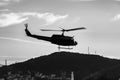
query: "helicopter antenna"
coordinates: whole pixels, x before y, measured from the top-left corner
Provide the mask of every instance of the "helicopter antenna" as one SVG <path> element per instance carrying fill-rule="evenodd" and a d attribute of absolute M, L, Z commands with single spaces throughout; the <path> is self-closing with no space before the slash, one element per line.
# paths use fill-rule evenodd
<path fill-rule="evenodd" d="M 28 25 L 27 22 L 26 24 L 24 24 L 27 29 Z"/>

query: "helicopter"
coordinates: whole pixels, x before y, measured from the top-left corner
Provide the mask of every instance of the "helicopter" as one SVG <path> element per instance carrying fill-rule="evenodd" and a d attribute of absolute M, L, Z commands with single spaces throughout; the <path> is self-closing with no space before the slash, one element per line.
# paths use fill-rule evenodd
<path fill-rule="evenodd" d="M 28 24 L 26 24 L 28 23 L 24 24 L 26 28 L 25 29 L 26 34 L 27 36 L 41 40 L 47 41 L 53 43 L 51 44 L 55 44 L 58 45 L 58 49 L 74 49 L 69 47 L 70 46 L 76 46 L 78 44 L 77 41 L 74 40 L 74 37 L 69 36 L 65 36 L 64 33 L 66 32 L 78 30 L 87 29 L 84 27 L 69 29 L 65 29 L 61 28 L 61 30 L 57 30 L 47 29 L 41 29 L 41 31 L 60 31 L 63 33 L 61 34 L 53 34 L 51 37 L 38 35 L 34 34 L 31 34 L 29 30 L 28 29 Z M 66 46 L 68 46 L 68 48 L 65 47 Z M 65 46 L 63 47 L 61 47 L 61 46 Z"/>

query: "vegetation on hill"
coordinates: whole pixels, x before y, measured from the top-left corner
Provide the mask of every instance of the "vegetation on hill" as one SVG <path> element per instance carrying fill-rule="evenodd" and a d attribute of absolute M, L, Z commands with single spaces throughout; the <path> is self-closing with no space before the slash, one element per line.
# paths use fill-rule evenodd
<path fill-rule="evenodd" d="M 103 77 L 103 73 L 106 77 L 106 74 L 111 73 L 108 75 L 113 75 L 117 73 L 118 74 L 120 74 L 120 68 L 118 72 L 118 67 L 120 63 L 120 61 L 119 60 L 106 58 L 98 55 L 86 54 L 75 53 L 69 52 L 56 52 L 54 53 L 53 53 L 49 55 L 42 56 L 35 58 L 33 58 L 24 62 L 14 64 L 0 68 L 0 75 L 7 74 L 5 73 L 12 71 L 10 72 L 16 73 L 20 71 L 24 73 L 27 73 L 28 71 L 33 72 L 38 72 L 46 74 L 51 74 L 53 73 L 58 74 L 63 71 L 66 72 L 71 72 L 73 71 L 75 76 L 75 80 L 81 80 L 79 79 L 88 80 L 98 80 L 98 78 L 104 78 Z M 93 79 L 93 77 L 98 77 L 95 79 Z M 117 78 L 119 77 L 118 75 Z M 100 79 L 102 80 L 104 79 Z M 113 72 L 115 73 L 112 73 Z"/>

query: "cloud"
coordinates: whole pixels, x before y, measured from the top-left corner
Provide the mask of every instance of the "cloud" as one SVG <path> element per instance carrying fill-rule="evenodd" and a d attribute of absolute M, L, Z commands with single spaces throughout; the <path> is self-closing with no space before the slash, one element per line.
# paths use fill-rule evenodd
<path fill-rule="evenodd" d="M 116 21 L 120 20 L 120 14 L 117 15 L 113 17 L 115 18 L 112 18 L 112 21 Z"/>
<path fill-rule="evenodd" d="M 1 9 L 0 12 L 4 12 L 9 11 L 9 9 Z"/>
<path fill-rule="evenodd" d="M 55 23 L 55 22 L 60 20 L 63 19 L 67 18 L 69 16 L 67 15 L 56 15 L 52 13 L 44 13 L 30 12 L 25 12 L 27 13 L 23 13 L 23 15 L 28 16 L 32 16 L 36 17 L 40 19 L 44 19 L 46 21 L 46 25 L 49 25 Z"/>
<path fill-rule="evenodd" d="M 3 2 L 0 1 L 0 6 L 4 6 L 8 4 L 9 3 Z"/>
<path fill-rule="evenodd" d="M 0 0 L 0 6 L 5 6 L 12 2 L 20 2 L 22 0 Z"/>
<path fill-rule="evenodd" d="M 45 44 L 42 42 L 43 43 L 39 42 L 38 42 L 26 40 L 14 38 L 6 37 L 0 37 L 0 39 L 8 40 L 12 40 L 15 41 L 28 43 L 37 44 Z"/>
<path fill-rule="evenodd" d="M 68 15 L 62 15 L 64 16 L 59 15 L 55 15 L 51 13 L 47 13 L 43 14 L 39 14 L 38 15 L 37 14 L 38 18 L 46 20 L 47 23 L 45 24 L 48 25 L 52 24 L 59 20 L 64 19 L 68 17 Z"/>
<path fill-rule="evenodd" d="M 66 0 L 69 1 L 75 2 L 86 1 L 86 2 L 89 1 L 97 1 L 95 0 Z"/>
<path fill-rule="evenodd" d="M 17 24 L 21 23 L 29 19 L 29 17 L 35 17 L 39 19 L 42 19 L 46 21 L 46 25 L 50 25 L 54 23 L 59 20 L 64 19 L 69 16 L 67 15 L 56 15 L 52 13 L 44 13 L 30 12 L 25 12 L 21 13 L 6 13 L 0 14 L 0 27 L 5 27 L 10 25 Z"/>
<path fill-rule="evenodd" d="M 112 2 L 116 1 L 120 1 L 120 0 L 68 0 L 66 1 L 77 2 L 82 2 L 80 1 L 84 2 L 97 1 L 109 1 L 107 2 L 111 1 L 109 2 L 113 1 Z"/>
<path fill-rule="evenodd" d="M 33 41 L 21 39 L 9 37 L 0 37 L 0 39 L 7 40 L 15 41 L 20 42 L 31 44 L 40 45 L 44 45 L 48 46 L 55 45 L 48 42 L 46 42 L 40 41 L 42 42 L 38 41 Z"/>
<path fill-rule="evenodd" d="M 1 1 L 8 2 L 19 2 L 21 0 L 3 0 Z"/>
<path fill-rule="evenodd" d="M 120 1 L 120 0 L 114 0 L 116 1 Z"/>
<path fill-rule="evenodd" d="M 27 20 L 28 18 L 23 16 L 20 14 L 12 13 L 8 13 L 10 14 L 1 14 L 0 17 L 0 27 L 3 27 L 15 24 L 23 23 L 22 22 Z"/>

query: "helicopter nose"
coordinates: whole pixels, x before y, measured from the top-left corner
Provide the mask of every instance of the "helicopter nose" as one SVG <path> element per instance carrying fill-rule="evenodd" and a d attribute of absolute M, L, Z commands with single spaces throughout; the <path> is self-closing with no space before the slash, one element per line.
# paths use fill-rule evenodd
<path fill-rule="evenodd" d="M 77 44 L 76 40 L 74 44 L 77 45 L 78 43 Z"/>

